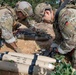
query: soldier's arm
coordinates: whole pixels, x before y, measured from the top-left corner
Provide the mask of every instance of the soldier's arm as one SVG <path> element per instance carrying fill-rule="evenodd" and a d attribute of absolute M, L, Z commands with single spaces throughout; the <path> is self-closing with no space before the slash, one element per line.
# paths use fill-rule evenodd
<path fill-rule="evenodd" d="M 16 21 L 15 22 L 13 25 L 13 31 L 16 31 L 21 25 L 22 24 Z"/>
<path fill-rule="evenodd" d="M 65 54 L 71 51 L 75 48 L 76 44 L 75 41 L 76 43 L 75 35 L 76 37 L 75 33 L 75 29 L 72 24 L 72 21 L 70 25 L 70 23 L 71 22 L 67 23 L 66 24 L 63 29 L 62 31 L 61 29 L 61 32 L 63 39 L 59 46 L 58 45 L 58 50 L 61 54 Z M 68 24 L 68 25 L 67 26 L 67 24 Z"/>

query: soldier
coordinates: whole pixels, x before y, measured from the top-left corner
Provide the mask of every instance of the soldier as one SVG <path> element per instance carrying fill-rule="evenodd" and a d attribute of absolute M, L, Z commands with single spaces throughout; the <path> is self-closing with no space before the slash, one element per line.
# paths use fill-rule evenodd
<path fill-rule="evenodd" d="M 10 8 L 2 7 L 0 7 L 0 28 L 2 32 L 2 33 L 1 37 L 6 40 L 5 41 L 5 42 L 12 46 L 14 49 L 14 51 L 19 52 L 20 51 L 15 42 L 16 40 L 14 36 L 13 35 L 12 31 L 12 27 L 14 23 L 14 20 L 15 16 L 14 18 L 15 14 L 12 8 L 8 7 Z"/>
<path fill-rule="evenodd" d="M 14 36 L 12 30 L 12 26 L 14 25 L 16 18 L 17 20 L 16 14 L 18 16 L 19 20 L 19 21 L 23 21 L 24 19 L 25 23 L 28 21 L 25 20 L 27 17 L 32 15 L 33 11 L 32 12 L 32 7 L 28 2 L 24 1 L 17 3 L 16 9 L 18 6 L 18 10 L 17 8 L 15 13 L 15 9 L 14 11 L 11 7 L 8 6 L 0 7 L 0 25 L 1 23 L 0 28 L 2 32 L 2 33 L 1 37 L 6 40 L 5 41 L 5 42 L 12 46 L 15 52 L 21 52 L 21 51 L 17 46 L 15 42 L 16 42 L 16 40 Z M 27 24 L 26 23 L 26 25 L 27 25 Z"/>
<path fill-rule="evenodd" d="M 39 18 L 39 20 L 41 20 L 39 24 L 42 23 L 43 25 L 39 25 L 39 27 L 40 27 L 46 30 L 47 33 L 50 34 L 53 37 L 53 40 L 55 38 L 55 35 L 53 30 L 53 25 L 52 24 L 53 24 L 53 20 L 54 20 L 54 15 L 53 15 L 55 13 L 55 10 L 54 11 L 52 10 L 52 6 L 50 4 L 47 3 L 41 3 L 36 6 L 34 11 L 36 16 Z M 46 21 L 46 18 L 48 19 L 48 21 Z M 46 17 L 46 16 L 48 16 Z M 50 16 L 52 16 L 50 17 Z M 48 18 L 47 18 L 48 17 Z"/>
<path fill-rule="evenodd" d="M 20 1 L 16 3 L 15 10 L 18 17 L 18 21 L 24 25 L 29 28 L 33 28 L 32 27 L 29 22 L 29 17 L 33 15 L 33 10 L 31 4 L 26 1 Z"/>
<path fill-rule="evenodd" d="M 51 49 L 56 48 L 57 48 L 58 52 L 62 54 L 66 54 L 70 52 L 74 49 L 76 48 L 76 16 L 75 12 L 76 14 L 76 9 L 73 9 L 76 7 L 73 5 L 72 4 L 70 8 L 69 6 L 71 5 L 68 6 L 68 5 L 60 11 L 58 17 L 58 23 L 56 24 L 57 23 L 53 24 L 53 25 L 55 33 L 55 39 L 52 44 L 51 47 Z M 53 10 L 52 9 L 48 7 L 47 9 L 43 9 L 44 8 L 40 6 L 42 6 L 42 3 L 41 3 L 37 5 L 35 10 L 37 10 L 38 11 L 39 9 L 39 13 L 37 12 L 34 13 L 38 15 L 43 19 L 41 20 L 43 20 L 49 23 L 50 21 L 52 23 L 54 21 L 54 17 Z M 76 69 L 76 65 L 75 62 L 76 64 L 75 58 L 76 60 L 76 53 L 75 55 L 76 51 L 75 49 L 73 56 L 73 65 Z M 41 12 L 40 9 L 42 9 L 42 10 Z"/>
<path fill-rule="evenodd" d="M 47 15 L 48 16 L 47 20 L 48 19 L 48 22 L 52 23 L 54 18 L 53 11 L 51 5 L 47 3 L 41 3 L 37 5 L 35 9 L 35 14 L 42 19 L 42 21 L 47 21 L 45 20 Z M 50 15 L 50 13 L 52 14 Z M 50 11 L 52 11 L 50 12 Z M 51 16 L 51 17 L 50 16 Z M 51 20 L 50 20 L 51 19 Z"/>
<path fill-rule="evenodd" d="M 36 24 L 37 28 L 44 29 L 47 32 L 47 34 L 50 34 L 50 36 L 53 37 L 49 39 L 48 41 L 46 41 L 44 44 L 46 45 L 47 44 L 48 44 L 47 47 L 44 46 L 47 49 L 50 48 L 50 44 L 55 37 L 54 30 L 53 30 L 53 26 L 52 23 L 53 23 L 54 15 L 53 14 L 54 14 L 54 11 L 52 10 L 52 6 L 50 4 L 47 3 L 40 3 L 35 8 L 34 12 L 35 12 L 36 19 L 38 17 L 39 18 L 39 21 L 37 20 L 38 23 Z M 48 18 L 48 21 L 45 20 L 46 17 L 44 17 L 45 15 L 46 14 L 46 16 L 48 16 L 49 18 Z M 50 15 L 50 12 L 52 15 Z M 50 18 L 50 16 L 52 17 Z M 44 14 L 44 13 L 46 13 Z M 50 20 L 51 19 L 51 20 Z"/>
<path fill-rule="evenodd" d="M 49 28 L 51 31 L 50 32 L 48 32 L 48 34 L 51 34 L 52 37 L 54 38 L 55 36 L 53 32 L 53 27 L 52 27 L 53 19 L 54 19 L 54 15 L 53 14 L 54 14 L 54 11 L 52 10 L 52 8 L 50 4 L 47 4 L 47 3 L 41 3 L 36 6 L 34 11 L 35 11 L 35 15 L 40 18 L 39 18 L 41 20 L 40 22 L 43 23 L 43 27 L 41 26 L 41 28 L 44 28 L 47 31 Z M 48 19 L 48 21 L 46 21 L 46 18 Z M 52 31 L 53 34 L 50 33 Z M 48 16 L 46 17 L 46 16 Z M 44 26 L 44 25 L 46 25 Z M 51 17 L 50 17 L 51 16 Z M 48 17 L 48 18 L 47 17 Z M 50 20 L 51 19 L 51 20 Z"/>

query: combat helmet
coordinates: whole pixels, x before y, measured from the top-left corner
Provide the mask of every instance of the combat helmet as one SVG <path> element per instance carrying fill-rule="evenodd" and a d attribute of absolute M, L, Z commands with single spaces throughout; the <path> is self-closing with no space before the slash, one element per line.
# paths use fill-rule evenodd
<path fill-rule="evenodd" d="M 33 14 L 33 10 L 31 4 L 26 1 L 19 1 L 16 5 L 15 10 L 17 11 L 21 11 L 24 15 L 29 16 L 31 16 Z"/>
<path fill-rule="evenodd" d="M 39 3 L 35 8 L 35 12 L 34 10 L 35 14 L 36 15 L 42 18 L 44 14 L 44 12 L 46 9 L 51 10 L 52 8 L 50 4 L 48 3 L 44 3 L 46 2 L 42 3 Z"/>

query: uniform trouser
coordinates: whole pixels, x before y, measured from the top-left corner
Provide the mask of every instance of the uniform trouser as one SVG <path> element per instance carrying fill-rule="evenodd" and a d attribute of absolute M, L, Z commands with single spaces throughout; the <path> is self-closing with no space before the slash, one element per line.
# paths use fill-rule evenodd
<path fill-rule="evenodd" d="M 15 41 L 15 39 L 12 32 L 13 19 L 13 17 L 8 13 L 5 14 L 4 13 L 2 17 L 0 17 L 0 28 L 2 32 L 1 38 L 2 36 L 3 40 L 4 38 L 7 43 L 11 43 Z"/>

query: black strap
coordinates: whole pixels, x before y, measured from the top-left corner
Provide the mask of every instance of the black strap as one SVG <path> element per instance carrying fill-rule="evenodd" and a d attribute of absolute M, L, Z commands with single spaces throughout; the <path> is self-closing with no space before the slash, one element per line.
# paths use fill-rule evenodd
<path fill-rule="evenodd" d="M 35 53 L 34 58 L 32 61 L 30 66 L 29 67 L 28 74 L 31 75 L 33 74 L 33 70 L 37 59 L 38 58 L 38 54 L 37 56 Z"/>
<path fill-rule="evenodd" d="M 8 54 L 8 51 L 5 52 L 1 53 L 0 54 L 0 60 L 2 60 L 2 59 L 4 55 L 4 54 Z"/>
<path fill-rule="evenodd" d="M 2 58 L 4 54 L 5 53 L 1 53 L 0 56 L 0 60 L 2 60 Z"/>
<path fill-rule="evenodd" d="M 70 0 L 65 0 L 63 4 L 59 7 L 55 15 L 55 20 L 58 24 L 58 19 L 59 13 L 66 5 Z"/>
<path fill-rule="evenodd" d="M 65 0 L 63 4 L 59 7 L 55 15 L 55 20 L 53 26 L 54 29 L 56 29 L 56 31 L 54 30 L 56 32 L 58 32 L 59 35 L 62 36 L 60 30 L 59 26 L 57 25 L 59 25 L 58 22 L 58 17 L 60 12 L 66 5 L 70 0 Z M 56 35 L 56 33 L 54 34 Z"/>

